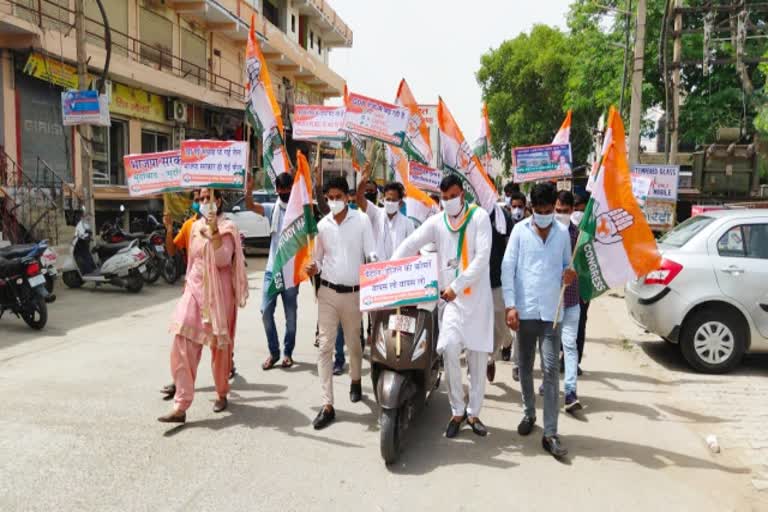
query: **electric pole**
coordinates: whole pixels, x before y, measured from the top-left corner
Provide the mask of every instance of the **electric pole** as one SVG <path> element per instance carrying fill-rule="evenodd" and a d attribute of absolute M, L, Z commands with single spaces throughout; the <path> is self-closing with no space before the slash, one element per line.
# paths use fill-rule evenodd
<path fill-rule="evenodd" d="M 92 162 L 90 142 L 91 138 L 91 129 L 89 125 L 82 124 L 78 126 L 81 145 L 81 170 L 84 217 L 92 222 L 92 227 L 95 228 L 95 217 L 93 197 L 93 183 L 91 169 Z M 84 0 L 75 0 L 75 14 L 76 48 L 78 79 L 78 86 L 81 91 L 87 90 L 88 84 L 86 40 L 85 11 Z"/>
<path fill-rule="evenodd" d="M 672 92 L 672 110 L 669 145 L 668 152 L 668 164 L 675 165 L 677 160 L 679 141 L 679 126 L 681 71 L 682 39 L 681 31 L 682 29 L 682 15 L 677 9 L 682 6 L 682 0 L 675 0 L 674 5 L 674 30 L 673 53 Z M 705 67 L 709 64 L 705 62 Z"/>
<path fill-rule="evenodd" d="M 646 15 L 646 0 L 639 0 L 637 6 L 637 16 L 631 91 L 630 124 L 629 137 L 629 161 L 630 165 L 639 163 L 640 139 L 641 122 L 643 113 L 642 104 L 642 92 L 644 61 L 645 35 Z"/>

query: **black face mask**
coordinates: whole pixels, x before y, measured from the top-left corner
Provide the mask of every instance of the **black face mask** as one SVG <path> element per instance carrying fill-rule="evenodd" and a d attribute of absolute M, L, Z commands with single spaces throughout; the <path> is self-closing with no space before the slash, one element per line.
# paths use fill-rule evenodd
<path fill-rule="evenodd" d="M 365 198 L 372 203 L 376 203 L 378 198 L 378 194 L 375 192 L 367 192 L 369 193 L 365 193 Z"/>
<path fill-rule="evenodd" d="M 289 201 L 290 193 L 290 192 L 288 193 L 282 193 L 278 194 L 280 199 L 283 203 L 287 203 Z"/>

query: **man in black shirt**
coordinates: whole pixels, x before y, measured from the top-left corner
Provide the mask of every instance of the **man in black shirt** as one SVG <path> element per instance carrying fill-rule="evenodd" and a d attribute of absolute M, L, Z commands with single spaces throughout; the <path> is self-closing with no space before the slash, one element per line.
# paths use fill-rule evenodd
<path fill-rule="evenodd" d="M 495 380 L 495 361 L 501 349 L 508 351 L 512 343 L 511 332 L 506 324 L 505 306 L 501 286 L 501 266 L 507 244 L 514 222 L 511 215 L 506 209 L 497 206 L 494 212 L 490 215 L 492 230 L 492 241 L 490 261 L 490 277 L 494 308 L 494 352 L 490 354 L 487 369 L 487 377 L 490 383 Z"/>

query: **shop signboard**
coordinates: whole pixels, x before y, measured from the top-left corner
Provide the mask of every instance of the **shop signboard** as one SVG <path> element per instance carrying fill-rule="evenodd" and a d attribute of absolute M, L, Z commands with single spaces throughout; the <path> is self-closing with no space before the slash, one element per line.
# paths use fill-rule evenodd
<path fill-rule="evenodd" d="M 143 196 L 181 190 L 180 182 L 181 178 L 181 168 L 180 149 L 162 152 L 127 155 L 123 158 L 128 189 L 131 196 Z"/>
<path fill-rule="evenodd" d="M 514 182 L 519 183 L 569 177 L 572 173 L 571 144 L 555 144 L 513 148 L 513 156 L 515 165 Z"/>
<path fill-rule="evenodd" d="M 362 312 L 396 308 L 426 302 L 433 302 L 439 300 L 437 255 L 433 253 L 425 256 L 414 256 L 402 259 L 372 263 L 360 266 L 359 274 L 360 278 L 360 308 Z"/>
<path fill-rule="evenodd" d="M 166 111 L 164 98 L 158 95 L 113 82 L 113 87 L 110 108 L 111 113 L 133 118 L 140 119 L 161 124 L 166 124 Z"/>
<path fill-rule="evenodd" d="M 35 78 L 49 82 L 65 89 L 78 89 L 79 85 L 77 72 L 77 68 L 62 61 L 45 56 L 39 53 L 33 52 L 29 56 L 23 70 L 24 73 Z M 92 80 L 92 76 L 88 75 L 88 83 L 90 84 Z"/>
<path fill-rule="evenodd" d="M 248 147 L 246 141 L 190 140 L 186 140 L 181 143 L 181 159 L 182 171 L 181 186 L 185 188 L 193 188 L 208 187 L 226 189 L 242 189 L 245 184 L 245 177 L 248 159 Z"/>
<path fill-rule="evenodd" d="M 643 208 L 650 227 L 655 230 L 662 231 L 668 230 L 674 227 L 679 181 L 680 168 L 676 165 L 633 165 L 632 170 L 633 181 L 640 177 L 645 177 L 651 181 L 645 204 Z"/>

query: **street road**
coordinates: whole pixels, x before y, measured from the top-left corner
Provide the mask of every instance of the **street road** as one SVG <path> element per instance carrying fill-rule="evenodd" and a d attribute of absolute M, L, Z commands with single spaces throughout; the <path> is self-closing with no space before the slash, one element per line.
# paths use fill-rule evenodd
<path fill-rule="evenodd" d="M 259 366 L 268 354 L 259 312 L 264 258 L 249 259 L 251 301 L 240 314 L 235 354 L 238 371 L 227 412 L 216 415 L 211 410 L 215 395 L 206 354 L 198 373 L 197 394 L 186 426 L 173 428 L 155 421 L 172 406 L 162 400 L 158 389 L 169 381 L 169 319 L 182 286 L 152 285 L 136 296 L 114 288 L 67 290 L 57 282 L 59 300 L 51 306 L 48 328 L 42 333 L 32 332 L 17 318 L 0 319 L 0 511 L 314 510 L 673 510 L 726 511 L 768 510 L 766 492 L 760 492 L 762 459 L 747 461 L 749 441 L 733 438 L 734 415 L 765 432 L 765 394 L 746 396 L 768 373 L 764 368 L 748 367 L 727 396 L 732 402 L 710 410 L 697 391 L 709 393 L 733 377 L 692 376 L 668 356 L 663 342 L 640 338 L 631 328 L 620 298 L 605 296 L 590 309 L 589 339 L 578 393 L 586 407 L 579 419 L 561 415 L 560 432 L 571 454 L 563 464 L 542 452 L 540 427 L 527 439 L 515 433 L 521 414 L 519 386 L 512 381 L 510 363 L 500 363 L 495 384 L 489 385 L 482 417 L 491 434 L 483 440 L 465 428 L 455 441 L 442 437 L 449 414 L 445 384 L 419 419 L 399 464 L 387 469 L 380 459 L 377 414 L 365 361 L 363 384 L 367 399 L 355 405 L 348 401 L 349 376 L 336 377 L 337 423 L 318 433 L 309 424 L 320 406 L 314 340 L 316 309 L 310 287 L 301 288 L 296 367 L 263 372 Z M 722 454 L 711 454 L 703 439 L 712 431 L 721 436 Z"/>

